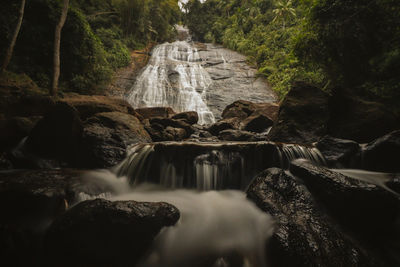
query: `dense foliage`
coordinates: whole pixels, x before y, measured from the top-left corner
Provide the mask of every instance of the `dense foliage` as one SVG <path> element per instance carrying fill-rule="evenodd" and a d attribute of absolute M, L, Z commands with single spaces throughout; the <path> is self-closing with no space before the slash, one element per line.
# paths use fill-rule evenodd
<path fill-rule="evenodd" d="M 172 38 L 174 31 L 173 25 L 180 19 L 180 11 L 178 5 L 178 0 L 71 0 L 66 23 L 62 31 L 61 44 L 61 87 L 71 89 L 83 93 L 91 93 L 102 88 L 110 79 L 114 70 L 128 65 L 130 61 L 129 49 L 139 48 L 151 41 L 164 41 Z M 54 29 L 61 12 L 61 1 L 49 0 L 29 0 L 26 5 L 24 19 L 9 69 L 13 71 L 27 74 L 42 87 L 49 87 L 52 68 L 52 59 L 54 36 Z M 2 11 L 0 18 L 0 58 L 2 58 L 16 23 L 18 12 L 18 1 L 0 0 Z"/>
<path fill-rule="evenodd" d="M 346 87 L 375 93 L 381 96 L 399 96 L 400 72 L 399 54 L 400 44 L 400 7 L 397 0 L 208 0 L 203 3 L 198 0 L 190 0 L 187 4 L 185 22 L 198 40 L 215 42 L 248 55 L 250 61 L 257 65 L 260 74 L 266 76 L 276 91 L 283 97 L 294 80 L 305 80 L 321 87 L 334 89 Z"/>

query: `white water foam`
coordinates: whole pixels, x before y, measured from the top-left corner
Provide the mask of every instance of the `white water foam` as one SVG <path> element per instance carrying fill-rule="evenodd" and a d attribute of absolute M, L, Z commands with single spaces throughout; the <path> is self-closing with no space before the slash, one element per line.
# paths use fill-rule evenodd
<path fill-rule="evenodd" d="M 266 266 L 265 251 L 266 240 L 273 234 L 273 222 L 270 216 L 257 208 L 255 204 L 246 199 L 245 193 L 236 190 L 199 192 L 188 190 L 160 190 L 146 185 L 134 189 L 131 193 L 115 197 L 111 200 L 128 200 L 158 202 L 166 202 L 172 204 L 178 208 L 181 214 L 180 220 L 175 226 L 164 228 L 156 239 L 153 251 L 149 257 L 142 262 L 141 267 L 158 267 L 195 266 L 232 266 L 231 260 L 233 254 L 237 265 L 237 258 L 241 259 L 239 265 L 233 266 L 243 266 L 262 267 Z"/>
<path fill-rule="evenodd" d="M 151 202 L 167 202 L 177 207 L 180 212 L 180 218 L 176 225 L 164 228 L 155 239 L 154 246 L 151 254 L 141 262 L 140 267 L 150 267 L 205 266 L 222 267 L 226 266 L 257 267 L 266 267 L 265 250 L 266 242 L 273 232 L 273 220 L 268 214 L 263 212 L 252 202 L 247 200 L 245 192 L 235 190 L 215 191 L 200 192 L 200 191 L 181 189 L 177 190 L 167 189 L 156 185 L 144 184 L 131 188 L 127 180 L 123 177 L 118 178 L 112 173 L 108 171 L 93 171 L 87 173 L 86 177 L 92 181 L 92 186 L 98 185 L 102 187 L 107 184 L 111 191 L 98 197 L 102 197 L 111 200 L 129 200 Z M 82 195 L 82 200 L 94 198 L 94 196 Z"/>

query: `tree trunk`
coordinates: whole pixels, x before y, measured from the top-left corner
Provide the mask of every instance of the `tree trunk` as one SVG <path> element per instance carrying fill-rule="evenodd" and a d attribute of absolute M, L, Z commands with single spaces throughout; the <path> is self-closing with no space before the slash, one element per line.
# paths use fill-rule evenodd
<path fill-rule="evenodd" d="M 54 47 L 54 53 L 53 62 L 54 62 L 53 69 L 53 74 L 52 85 L 50 90 L 50 94 L 54 97 L 57 93 L 58 89 L 58 84 L 60 73 L 60 49 L 61 35 L 61 31 L 65 23 L 67 17 L 69 5 L 69 0 L 63 0 L 63 7 L 61 16 L 59 22 L 56 26 L 55 32 Z"/>
<path fill-rule="evenodd" d="M 16 42 L 22 23 L 23 19 L 25 6 L 26 0 L 22 0 L 19 12 L 19 16 L 17 24 L 15 28 L 14 33 L 11 40 L 10 44 L 6 52 L 4 61 L 3 62 L 0 72 L 1 73 L 5 71 L 12 57 L 13 52 Z"/>

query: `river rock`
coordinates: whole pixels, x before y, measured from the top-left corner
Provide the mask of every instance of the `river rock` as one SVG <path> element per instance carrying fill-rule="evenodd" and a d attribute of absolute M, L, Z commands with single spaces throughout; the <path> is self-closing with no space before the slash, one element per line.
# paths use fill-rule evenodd
<path fill-rule="evenodd" d="M 168 107 L 150 107 L 146 108 L 139 108 L 134 110 L 139 114 L 145 119 L 150 119 L 156 117 L 168 118 L 176 114 L 174 110 L 172 108 Z"/>
<path fill-rule="evenodd" d="M 220 131 L 218 137 L 220 140 L 229 141 L 255 141 L 256 139 L 255 134 L 247 131 L 236 130 L 232 129 L 228 129 L 226 130 Z"/>
<path fill-rule="evenodd" d="M 353 230 L 354 232 L 366 234 L 368 238 L 373 238 L 373 236 L 383 236 L 389 234 L 393 228 L 400 213 L 400 202 L 399 198 L 390 192 L 377 185 L 348 177 L 320 166 L 316 166 L 305 160 L 294 160 L 290 166 L 290 171 L 295 175 L 303 180 L 305 184 L 312 194 L 318 198 L 319 200 L 341 224 Z"/>
<path fill-rule="evenodd" d="M 272 102 L 270 103 L 255 103 L 248 101 L 243 100 L 239 100 L 227 106 L 224 110 L 222 114 L 222 118 L 226 119 L 227 118 L 238 117 L 236 118 L 245 119 L 252 115 L 261 114 L 267 117 L 273 121 L 277 118 L 279 108 L 278 104 Z"/>
<path fill-rule="evenodd" d="M 106 112 L 97 114 L 86 121 L 84 127 L 82 142 L 80 149 L 78 166 L 89 168 L 101 168 L 110 167 L 115 165 L 125 158 L 126 154 L 126 148 L 131 145 L 142 142 L 151 142 L 151 138 L 139 120 L 133 115 L 117 112 Z"/>
<path fill-rule="evenodd" d="M 33 128 L 38 120 L 40 120 L 40 117 L 13 117 L 7 118 L 0 119 L 0 151 L 4 151 L 9 150 L 13 148 L 18 145 L 18 144 L 24 137 L 28 136 L 30 132 Z"/>
<path fill-rule="evenodd" d="M 228 119 L 223 119 L 213 124 L 207 129 L 212 135 L 217 136 L 218 136 L 220 132 L 225 130 L 232 129 L 239 129 L 240 120 L 237 118 L 226 118 Z"/>
<path fill-rule="evenodd" d="M 270 266 L 319 266 L 324 267 L 330 266 L 334 267 L 339 266 L 375 266 L 371 256 L 367 255 L 351 238 L 340 232 L 331 218 L 325 214 L 323 209 L 319 206 L 305 186 L 297 179 L 287 174 L 282 169 L 272 168 L 261 173 L 254 178 L 247 191 L 247 197 L 256 203 L 259 208 L 273 216 L 277 223 L 277 227 L 273 236 L 268 245 L 267 252 Z"/>
<path fill-rule="evenodd" d="M 187 123 L 191 125 L 192 125 L 197 123 L 199 119 L 198 113 L 194 111 L 188 111 L 186 112 L 182 112 L 172 116 L 172 119 L 181 120 L 182 120 Z"/>
<path fill-rule="evenodd" d="M 46 158 L 53 158 L 69 162 L 73 162 L 77 153 L 81 141 L 83 129 L 83 124 L 76 109 L 66 103 L 58 102 L 35 126 L 32 130 L 26 142 L 27 149 L 34 154 Z"/>
<path fill-rule="evenodd" d="M 324 136 L 316 145 L 316 146 L 322 154 L 327 162 L 328 166 L 338 168 L 346 168 L 359 166 L 360 164 L 361 149 L 359 144 L 355 141 L 336 138 L 329 136 Z"/>
<path fill-rule="evenodd" d="M 96 95 L 87 95 L 71 94 L 71 93 L 66 95 L 61 101 L 66 103 L 76 108 L 79 113 L 81 119 L 85 120 L 88 118 L 93 116 L 98 113 L 111 112 L 118 112 L 125 113 L 137 116 L 141 119 L 139 114 L 135 112 L 130 104 L 124 100 L 120 98 L 104 96 Z"/>
<path fill-rule="evenodd" d="M 329 98 L 327 94 L 320 89 L 302 82 L 295 82 L 286 96 L 281 105 L 279 111 L 278 118 L 271 130 L 269 136 L 272 141 L 295 143 L 312 143 L 317 141 L 327 133 L 327 129 L 329 116 Z"/>
<path fill-rule="evenodd" d="M 96 199 L 83 202 L 73 207 L 52 223 L 45 240 L 45 248 L 50 258 L 56 261 L 58 266 L 134 266 L 148 251 L 155 237 L 163 227 L 174 225 L 180 217 L 179 212 L 174 206 L 166 203 L 153 203 L 129 201 L 117 201 L 113 202 L 102 199 Z"/>
<path fill-rule="evenodd" d="M 363 155 L 363 167 L 369 170 L 388 172 L 400 172 L 400 130 L 398 130 L 390 133 L 377 139 L 370 143 L 364 148 Z"/>
<path fill-rule="evenodd" d="M 350 93 L 352 92 L 344 92 L 344 94 L 338 94 L 331 97 L 330 104 L 331 114 L 328 127 L 330 135 L 340 138 L 353 140 L 360 143 L 365 143 L 370 142 L 394 130 L 398 130 L 400 127 L 398 118 L 389 110 L 388 110 L 386 105 L 378 102 L 365 100 L 360 96 L 355 96 Z"/>
<path fill-rule="evenodd" d="M 87 195 L 97 195 L 106 192 L 115 192 L 115 189 L 103 182 L 92 177 L 83 177 L 83 171 L 77 170 L 36 170 L 20 171 L 12 170 L 5 172 L 0 172 L 0 208 L 1 212 L 0 221 L 0 254 L 2 265 L 7 266 L 43 266 L 41 259 L 42 253 L 41 251 L 43 238 L 46 230 L 53 220 L 64 212 L 70 206 L 80 199 L 81 192 Z"/>
<path fill-rule="evenodd" d="M 268 128 L 272 126 L 274 122 L 269 118 L 268 117 L 261 114 L 256 114 L 258 115 L 252 115 L 247 118 L 241 123 L 242 127 L 241 128 L 247 131 L 259 133 L 266 131 Z"/>

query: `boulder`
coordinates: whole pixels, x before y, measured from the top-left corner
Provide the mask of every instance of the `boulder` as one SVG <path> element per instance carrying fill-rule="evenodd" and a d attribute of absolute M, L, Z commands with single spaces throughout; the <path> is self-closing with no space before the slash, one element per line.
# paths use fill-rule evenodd
<path fill-rule="evenodd" d="M 379 138 L 368 144 L 365 147 L 363 151 L 363 167 L 369 170 L 377 171 L 390 172 L 400 172 L 400 130 L 397 130 Z"/>
<path fill-rule="evenodd" d="M 145 119 L 150 119 L 156 117 L 168 118 L 176 114 L 174 110 L 172 108 L 168 107 L 150 107 L 146 108 L 139 108 L 134 110 L 139 114 Z"/>
<path fill-rule="evenodd" d="M 150 119 L 150 125 L 156 124 L 161 125 L 165 128 L 169 126 L 175 128 L 180 128 L 184 129 L 187 133 L 187 136 L 190 136 L 193 132 L 194 134 L 194 128 L 189 124 L 182 120 L 173 119 L 171 118 L 165 118 L 157 117 Z"/>
<path fill-rule="evenodd" d="M 0 151 L 0 171 L 3 170 L 8 170 L 13 169 L 13 165 L 12 163 L 7 156 L 7 154 L 5 153 L 1 153 Z"/>
<path fill-rule="evenodd" d="M 141 120 L 141 116 L 137 113 L 134 110 L 130 104 L 121 98 L 105 96 L 95 95 L 85 95 L 73 94 L 69 93 L 61 101 L 66 103 L 76 108 L 79 113 L 81 119 L 84 120 L 93 116 L 98 113 L 111 112 L 118 112 L 130 114 L 136 116 Z"/>
<path fill-rule="evenodd" d="M 261 173 L 255 177 L 247 190 L 247 196 L 250 200 L 254 201 L 259 208 L 273 216 L 276 221 L 277 226 L 274 234 L 267 247 L 267 257 L 270 261 L 269 266 L 291 266 L 298 267 L 302 266 L 306 267 L 311 266 L 331 267 L 342 266 L 376 266 L 372 256 L 365 253 L 355 241 L 339 231 L 333 220 L 325 214 L 323 209 L 319 206 L 305 186 L 297 179 L 287 174 L 283 169 L 271 168 Z"/>
<path fill-rule="evenodd" d="M 378 236 L 381 237 L 391 235 L 397 218 L 400 214 L 400 200 L 396 195 L 375 184 L 368 183 L 364 181 L 351 178 L 323 167 L 316 166 L 305 160 L 294 160 L 290 166 L 290 171 L 302 180 L 313 195 L 317 197 L 319 200 L 340 223 L 354 232 L 363 234 L 367 238 L 373 239 Z"/>
<path fill-rule="evenodd" d="M 294 143 L 310 144 L 317 141 L 323 136 L 327 134 L 327 130 L 329 115 L 329 98 L 327 94 L 320 89 L 302 82 L 295 82 L 283 101 L 279 110 L 278 118 L 271 130 L 269 136 L 272 141 Z"/>
<path fill-rule="evenodd" d="M 257 115 L 252 115 L 247 118 L 241 122 L 242 127 L 241 128 L 247 131 L 259 133 L 266 131 L 268 128 L 272 126 L 274 122 L 269 118 L 268 117 L 261 114 L 255 114 Z"/>
<path fill-rule="evenodd" d="M 243 100 L 239 100 L 227 106 L 224 110 L 222 114 L 222 118 L 226 119 L 235 117 L 243 120 L 244 119 L 252 115 L 263 115 L 270 119 L 271 121 L 275 121 L 277 117 L 278 112 L 279 108 L 279 105 L 275 103 L 255 103 L 248 101 Z"/>
<path fill-rule="evenodd" d="M 335 137 L 353 140 L 359 143 L 367 143 L 392 131 L 400 128 L 399 122 L 394 114 L 388 109 L 386 105 L 378 102 L 364 100 L 361 96 L 352 95 L 351 92 L 344 92 L 344 94 L 337 94 L 330 98 L 330 106 L 331 114 L 328 126 L 328 130 L 330 135 Z"/>
<path fill-rule="evenodd" d="M 125 158 L 126 154 L 126 148 L 131 145 L 142 142 L 151 142 L 151 139 L 144 127 L 136 117 L 129 114 L 117 112 L 108 112 L 104 113 L 99 113 L 87 120 L 84 125 L 83 137 L 79 152 L 79 159 L 78 166 L 88 168 L 107 168 L 115 165 Z"/>
<path fill-rule="evenodd" d="M 73 204 L 78 198 L 80 192 L 99 194 L 99 193 L 92 184 L 93 181 L 88 181 L 87 185 L 77 186 L 81 180 L 81 171 L 69 170 L 54 170 L 14 171 L 0 172 L 0 208 L 1 212 L 0 221 L 0 254 L 2 265 L 7 266 L 43 266 L 41 259 L 41 255 L 42 241 L 46 230 L 52 220 L 67 210 L 68 204 Z"/>
<path fill-rule="evenodd" d="M 198 122 L 199 118 L 198 113 L 194 111 L 187 111 L 189 112 L 185 112 L 179 113 L 177 114 L 172 116 L 172 119 L 181 120 L 182 120 L 187 123 L 191 125 L 195 124 Z"/>
<path fill-rule="evenodd" d="M 96 199 L 79 203 L 54 221 L 47 233 L 45 241 L 45 248 L 48 256 L 60 266 L 134 266 L 148 251 L 152 244 L 153 240 L 163 227 L 174 225 L 180 217 L 179 212 L 174 206 L 166 203 L 153 203 L 129 201 L 117 201 L 113 202 L 102 199 Z"/>
<path fill-rule="evenodd" d="M 249 132 L 245 131 L 231 129 L 227 129 L 227 130 L 220 131 L 218 137 L 220 140 L 229 141 L 256 141 L 256 139 L 254 133 Z"/>
<path fill-rule="evenodd" d="M 69 162 L 73 162 L 77 153 L 81 141 L 83 129 L 83 124 L 76 109 L 68 104 L 59 101 L 35 126 L 30 133 L 26 142 L 26 148 L 32 153 L 41 157 L 58 159 Z"/>
<path fill-rule="evenodd" d="M 329 136 L 324 136 L 316 145 L 316 146 L 324 157 L 329 167 L 342 168 L 359 167 L 361 159 L 361 148 L 359 144 L 355 141 L 336 138 Z"/>
<path fill-rule="evenodd" d="M 0 119 L 0 151 L 4 151 L 9 150 L 17 146 L 24 137 L 28 136 L 30 132 L 33 128 L 38 120 L 40 120 L 40 117 L 12 117 L 5 119 L 7 118 Z"/>
<path fill-rule="evenodd" d="M 207 129 L 212 135 L 217 136 L 218 136 L 220 132 L 229 129 L 237 129 L 239 128 L 239 124 L 240 122 L 238 118 L 226 118 L 228 119 L 223 119 L 213 124 Z"/>

